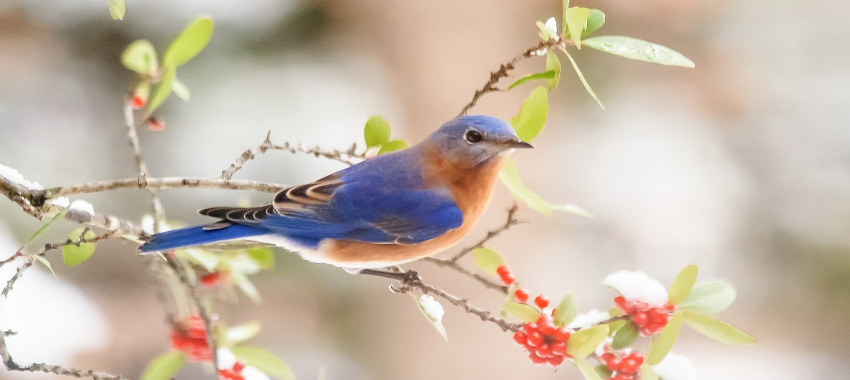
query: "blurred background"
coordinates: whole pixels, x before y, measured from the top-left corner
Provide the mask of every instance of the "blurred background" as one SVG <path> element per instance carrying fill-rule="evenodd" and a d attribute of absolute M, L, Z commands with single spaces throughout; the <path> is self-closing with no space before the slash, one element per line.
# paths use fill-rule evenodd
<path fill-rule="evenodd" d="M 591 219 L 564 213 L 543 217 L 524 207 L 518 215 L 524 222 L 490 244 L 507 258 L 519 280 L 535 294 L 544 293 L 555 299 L 575 291 L 582 309 L 609 307 L 613 293 L 600 284 L 605 275 L 619 269 L 642 269 L 667 285 L 684 265 L 698 263 L 701 280 L 727 278 L 738 290 L 738 302 L 719 316 L 760 338 L 755 346 L 728 346 L 687 331 L 673 350 L 692 359 L 700 379 L 772 379 L 826 378 L 849 371 L 850 239 L 850 92 L 848 3 L 836 1 L 597 1 L 572 2 L 606 11 L 609 21 L 596 35 L 628 35 L 673 47 L 696 62 L 696 69 L 673 68 L 627 60 L 586 49 L 574 55 L 608 111 L 599 109 L 566 65 L 560 88 L 552 94 L 550 118 L 533 151 L 522 151 L 515 158 L 527 185 L 551 201 L 576 203 L 596 216 Z M 270 129 L 274 143 L 287 141 L 344 149 L 358 140 L 368 115 L 381 114 L 394 126 L 394 135 L 415 143 L 458 113 L 493 70 L 537 41 L 535 22 L 560 14 L 560 1 L 432 1 L 164 0 L 130 1 L 125 21 L 111 21 L 105 0 L 6 0 L 0 3 L 0 162 L 47 186 L 134 177 L 134 168 L 122 124 L 122 100 L 134 76 L 118 62 L 122 49 L 135 39 L 150 39 L 160 52 L 195 15 L 210 14 L 217 23 L 208 49 L 179 70 L 179 77 L 193 91 L 190 103 L 171 97 L 158 112 L 168 125 L 164 132 L 140 130 L 143 153 L 153 176 L 215 177 L 246 149 L 260 144 Z M 290 364 L 300 379 L 314 379 L 324 369 L 327 379 L 394 379 L 476 378 L 579 379 L 576 369 L 532 366 L 523 350 L 496 327 L 446 304 L 447 343 L 426 323 L 409 297 L 389 294 L 386 280 L 349 275 L 331 266 L 305 263 L 294 255 L 279 254 L 277 268 L 254 277 L 265 303 L 222 303 L 216 306 L 227 324 L 261 320 L 264 331 L 251 343 L 271 350 Z M 7 299 L 0 300 L 0 329 L 20 331 L 6 340 L 18 363 L 47 362 L 138 377 L 148 361 L 168 347 L 168 328 L 152 277 L 130 243 L 115 240 L 102 243 L 93 258 L 77 268 L 65 268 L 56 252 L 49 255 L 58 278 L 40 267 L 28 271 Z M 245 166 L 235 178 L 293 184 L 310 181 L 343 167 L 338 163 L 272 151 Z M 205 206 L 266 202 L 268 194 L 198 189 L 161 192 L 169 219 L 195 224 L 205 220 L 194 212 Z M 414 265 L 427 280 L 482 307 L 497 311 L 503 298 L 463 277 L 422 262 Z M 0 201 L 0 256 L 11 255 L 40 224 L 9 201 Z M 143 191 L 123 190 L 84 197 L 99 211 L 139 221 L 149 208 Z M 533 86 L 527 85 L 506 93 L 489 94 L 471 111 L 510 119 Z M 511 197 L 502 186 L 469 243 L 502 224 Z M 514 77 L 543 70 L 543 59 L 523 61 Z M 0 372 L 0 378 L 47 379 L 55 375 Z M 48 238 L 62 239 L 75 225 L 56 226 Z M 179 378 L 199 377 L 205 373 L 195 365 Z M 14 271 L 8 265 L 0 271 L 4 283 Z"/>

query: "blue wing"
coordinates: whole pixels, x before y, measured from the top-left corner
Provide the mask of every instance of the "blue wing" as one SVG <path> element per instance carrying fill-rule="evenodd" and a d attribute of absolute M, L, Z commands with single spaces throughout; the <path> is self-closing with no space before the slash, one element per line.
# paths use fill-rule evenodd
<path fill-rule="evenodd" d="M 460 226 L 463 222 L 463 215 L 454 202 L 448 190 L 423 188 L 421 174 L 416 171 L 391 170 L 394 165 L 410 159 L 409 155 L 397 155 L 392 158 L 388 155 L 374 158 L 312 183 L 286 189 L 277 194 L 272 204 L 268 206 L 245 208 L 218 207 L 201 210 L 201 214 L 221 219 L 217 223 L 156 234 L 151 241 L 141 247 L 142 251 L 162 250 L 183 246 L 201 244 L 273 233 L 281 235 L 302 246 L 316 249 L 323 239 L 341 239 L 375 243 L 414 244 L 434 238 Z"/>

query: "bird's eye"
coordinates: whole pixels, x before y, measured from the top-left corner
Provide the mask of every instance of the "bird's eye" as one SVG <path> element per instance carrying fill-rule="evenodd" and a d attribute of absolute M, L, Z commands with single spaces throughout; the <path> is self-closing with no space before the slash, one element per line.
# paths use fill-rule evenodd
<path fill-rule="evenodd" d="M 482 134 L 478 131 L 474 130 L 469 130 L 465 132 L 464 137 L 465 140 L 470 143 L 476 143 L 481 141 L 483 137 L 482 138 Z"/>

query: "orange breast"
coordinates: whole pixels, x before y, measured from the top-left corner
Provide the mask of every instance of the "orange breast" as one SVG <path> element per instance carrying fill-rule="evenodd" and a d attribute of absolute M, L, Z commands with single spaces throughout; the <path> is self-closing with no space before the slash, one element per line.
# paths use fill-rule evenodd
<path fill-rule="evenodd" d="M 450 190 L 457 206 L 463 212 L 464 218 L 461 226 L 442 235 L 424 242 L 410 245 L 390 244 L 378 244 L 340 240 L 323 243 L 320 249 L 324 256 L 322 261 L 329 262 L 353 268 L 374 268 L 400 264 L 438 253 L 452 246 L 468 234 L 476 224 L 491 199 L 498 173 L 504 161 L 503 157 L 498 157 L 481 167 L 466 167 L 441 158 L 434 152 L 425 151 L 430 166 L 423 168 L 423 176 L 428 186 L 435 187 L 444 186 Z"/>

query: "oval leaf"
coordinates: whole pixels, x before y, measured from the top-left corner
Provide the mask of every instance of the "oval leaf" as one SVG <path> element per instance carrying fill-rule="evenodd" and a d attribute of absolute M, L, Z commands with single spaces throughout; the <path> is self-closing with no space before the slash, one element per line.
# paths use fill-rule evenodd
<path fill-rule="evenodd" d="M 518 171 L 513 161 L 510 158 L 506 160 L 504 165 L 500 171 L 498 176 L 501 181 L 510 191 L 515 198 L 525 203 L 538 212 L 547 216 L 551 214 L 551 205 L 538 195 L 530 190 L 523 184 Z"/>
<path fill-rule="evenodd" d="M 66 265 L 71 267 L 76 266 L 87 260 L 95 251 L 95 243 L 80 243 L 79 246 L 73 245 L 67 245 L 63 246 L 63 260 Z M 96 234 L 92 230 L 78 229 L 73 231 L 69 236 L 70 240 L 75 242 L 82 239 L 89 240 L 95 238 Z M 85 236 L 82 235 L 85 230 Z"/>
<path fill-rule="evenodd" d="M 118 20 L 123 20 L 126 12 L 126 5 L 125 0 L 108 0 L 109 11 L 112 18 Z"/>
<path fill-rule="evenodd" d="M 167 65 L 163 67 L 163 76 L 157 87 L 156 91 L 149 101 L 148 106 L 148 115 L 152 114 L 169 96 L 172 91 L 172 86 L 173 82 L 176 78 L 176 68 L 172 66 Z"/>
<path fill-rule="evenodd" d="M 202 51 L 211 39 L 213 31 L 213 20 L 205 15 L 192 21 L 174 41 L 170 45 L 166 51 L 163 60 L 164 65 L 171 65 L 175 67 L 184 64 Z"/>
<path fill-rule="evenodd" d="M 683 310 L 678 310 L 672 316 L 663 330 L 650 345 L 646 357 L 646 362 L 651 365 L 655 365 L 662 361 L 667 354 L 672 348 L 680 333 L 683 319 Z"/>
<path fill-rule="evenodd" d="M 570 293 L 564 297 L 557 307 L 554 317 L 554 323 L 558 326 L 564 326 L 568 324 L 574 320 L 578 314 L 576 302 L 575 302 L 573 293 Z"/>
<path fill-rule="evenodd" d="M 577 48 L 580 49 L 582 44 L 581 37 L 583 30 L 585 30 L 591 11 L 587 8 L 577 7 L 572 7 L 567 10 L 565 16 L 567 25 L 565 29 L 569 32 L 569 36 Z"/>
<path fill-rule="evenodd" d="M 156 52 L 152 44 L 146 40 L 138 40 L 133 42 L 122 52 L 121 59 L 122 64 L 127 68 L 135 72 L 142 74 L 148 74 L 154 72 L 157 68 L 157 57 Z"/>
<path fill-rule="evenodd" d="M 580 371 L 586 380 L 602 380 L 597 372 L 587 361 L 582 358 L 572 358 L 577 367 Z"/>
<path fill-rule="evenodd" d="M 634 342 L 638 335 L 638 330 L 633 323 L 627 323 L 620 328 L 614 336 L 612 343 L 612 348 L 617 349 L 622 349 L 629 346 Z"/>
<path fill-rule="evenodd" d="M 707 314 L 712 314 L 720 312 L 724 310 L 733 303 L 736 298 L 736 292 L 730 284 L 724 281 L 710 281 L 698 285 L 694 287 L 686 299 L 679 304 L 680 308 L 690 311 Z"/>
<path fill-rule="evenodd" d="M 230 327 L 226 329 L 225 338 L 229 345 L 238 344 L 248 340 L 257 335 L 261 331 L 261 326 L 259 322 L 253 321 Z"/>
<path fill-rule="evenodd" d="M 293 379 L 295 378 L 294 374 L 285 362 L 278 358 L 273 354 L 266 350 L 255 347 L 244 347 L 234 347 L 230 349 L 238 360 L 246 364 L 255 367 L 269 376 L 284 380 Z"/>
<path fill-rule="evenodd" d="M 549 80 L 556 77 L 556 71 L 548 70 L 540 73 L 530 74 L 523 77 L 511 84 L 507 89 L 510 90 L 520 85 L 533 80 L 538 80 L 543 79 Z"/>
<path fill-rule="evenodd" d="M 573 357 L 584 358 L 592 353 L 604 342 L 608 335 L 609 329 L 608 325 L 603 324 L 580 330 L 571 335 L 567 343 L 567 353 Z"/>
<path fill-rule="evenodd" d="M 658 380 L 658 377 L 654 370 L 650 365 L 645 364 L 640 367 L 639 371 L 639 375 L 638 379 L 643 380 Z"/>
<path fill-rule="evenodd" d="M 537 136 L 542 129 L 546 121 L 549 112 L 548 95 L 546 88 L 542 87 L 537 87 L 532 92 L 524 101 L 518 113 L 510 121 L 518 136 L 523 141 L 530 142 Z"/>
<path fill-rule="evenodd" d="M 408 148 L 409 144 L 403 140 L 391 140 L 391 141 L 384 143 L 381 147 L 378 153 L 379 155 L 396 151 Z"/>
<path fill-rule="evenodd" d="M 139 380 L 165 380 L 172 379 L 177 372 L 185 365 L 186 361 L 185 353 L 181 351 L 172 351 L 160 355 L 150 362 L 141 376 Z"/>
<path fill-rule="evenodd" d="M 562 46 L 558 46 L 564 53 L 566 55 L 578 77 L 586 90 L 603 110 L 606 109 L 590 86 L 574 59 L 568 51 Z"/>
<path fill-rule="evenodd" d="M 391 129 L 389 122 L 383 116 L 372 116 L 367 121 L 364 128 L 364 138 L 366 145 L 370 148 L 380 146 L 390 141 Z"/>
<path fill-rule="evenodd" d="M 670 304 L 677 305 L 686 299 L 691 292 L 698 275 L 698 269 L 696 265 L 690 264 L 680 271 L 674 279 L 668 291 L 668 301 Z"/>
<path fill-rule="evenodd" d="M 527 305 L 509 301 L 504 304 L 502 310 L 504 312 L 506 312 L 515 316 L 527 323 L 536 322 L 540 318 L 541 314 L 535 309 Z"/>
<path fill-rule="evenodd" d="M 487 248 L 476 248 L 473 252 L 474 263 L 484 272 L 488 274 L 496 274 L 497 268 L 505 263 L 503 257 L 495 251 Z"/>
<path fill-rule="evenodd" d="M 711 338 L 724 343 L 747 344 L 752 344 L 756 342 L 756 338 L 726 322 L 720 320 L 708 315 L 689 311 L 685 311 L 684 318 L 685 323 L 699 332 Z"/>
<path fill-rule="evenodd" d="M 588 16 L 586 27 L 582 34 L 582 37 L 588 36 L 597 30 L 604 25 L 605 21 L 605 13 L 598 9 L 591 9 L 589 17 Z"/>
<path fill-rule="evenodd" d="M 434 327 L 444 340 L 448 341 L 447 332 L 444 326 L 440 320 L 433 318 L 425 308 L 421 301 L 420 297 L 414 296 L 413 297 L 419 309 L 422 313 L 426 320 Z"/>
<path fill-rule="evenodd" d="M 679 52 L 664 46 L 646 41 L 634 38 L 622 36 L 600 36 L 586 39 L 582 42 L 588 46 L 601 51 L 627 58 L 642 61 L 667 65 L 686 67 L 691 68 L 695 67 L 694 63 Z"/>

